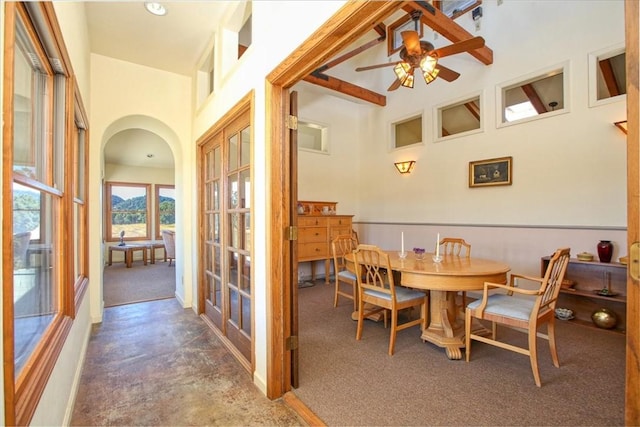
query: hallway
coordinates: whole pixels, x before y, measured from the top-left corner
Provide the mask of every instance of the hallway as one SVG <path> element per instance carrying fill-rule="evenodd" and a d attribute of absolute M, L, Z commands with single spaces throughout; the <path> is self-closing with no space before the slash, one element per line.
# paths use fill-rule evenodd
<path fill-rule="evenodd" d="M 235 426 L 264 425 L 295 426 L 304 424 L 282 400 L 270 401 L 253 384 L 250 376 L 225 348 L 207 325 L 190 309 L 182 309 L 175 299 L 162 300 L 119 306 L 105 309 L 103 323 L 93 326 L 71 421 L 71 425 L 95 426 L 100 425 L 156 426 L 161 425 L 214 425 Z"/>

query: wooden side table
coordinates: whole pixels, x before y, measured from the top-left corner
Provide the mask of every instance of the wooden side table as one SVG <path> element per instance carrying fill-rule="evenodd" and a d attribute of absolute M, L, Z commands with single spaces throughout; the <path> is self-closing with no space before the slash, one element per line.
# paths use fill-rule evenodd
<path fill-rule="evenodd" d="M 166 250 L 165 246 L 163 242 L 152 242 L 147 245 L 148 250 L 149 248 L 150 254 L 150 262 L 151 264 L 155 264 L 155 250 L 160 248 L 163 249 L 164 257 L 164 261 L 165 263 L 167 259 L 166 256 Z"/>
<path fill-rule="evenodd" d="M 111 266 L 112 264 L 112 257 L 113 251 L 119 251 L 124 252 L 125 262 L 127 268 L 131 268 L 133 260 L 133 253 L 136 251 L 141 251 L 142 253 L 143 264 L 147 265 L 147 245 L 127 245 L 121 246 L 115 245 L 113 246 L 109 246 L 108 259 L 108 265 Z"/>

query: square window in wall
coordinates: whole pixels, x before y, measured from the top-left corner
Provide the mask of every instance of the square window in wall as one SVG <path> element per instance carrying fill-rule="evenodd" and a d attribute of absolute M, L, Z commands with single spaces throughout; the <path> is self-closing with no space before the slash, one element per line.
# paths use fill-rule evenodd
<path fill-rule="evenodd" d="M 497 86 L 496 94 L 498 127 L 539 119 L 569 112 L 569 62 L 542 70 Z"/>
<path fill-rule="evenodd" d="M 449 137 L 460 136 L 476 133 L 482 131 L 483 117 L 481 94 L 467 96 L 455 101 L 444 104 L 435 108 L 435 130 L 436 140 L 445 139 Z"/>
<path fill-rule="evenodd" d="M 589 106 L 592 107 L 605 104 L 612 102 L 623 102 L 626 94 L 626 70 L 625 65 L 626 57 L 624 45 L 618 45 L 618 46 L 605 49 L 589 54 Z"/>
<path fill-rule="evenodd" d="M 415 144 L 422 143 L 423 139 L 422 120 L 422 112 L 418 115 L 412 116 L 408 118 L 400 120 L 391 124 L 392 142 L 392 148 L 401 148 Z"/>

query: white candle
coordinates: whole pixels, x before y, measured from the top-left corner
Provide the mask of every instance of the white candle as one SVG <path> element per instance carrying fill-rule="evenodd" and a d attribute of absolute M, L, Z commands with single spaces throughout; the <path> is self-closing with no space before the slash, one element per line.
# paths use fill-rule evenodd
<path fill-rule="evenodd" d="M 439 246 L 440 236 L 438 232 L 437 236 L 436 253 L 436 257 L 439 257 Z"/>
<path fill-rule="evenodd" d="M 401 232 L 401 252 L 403 253 L 405 252 L 404 247 L 404 234 L 405 233 Z"/>

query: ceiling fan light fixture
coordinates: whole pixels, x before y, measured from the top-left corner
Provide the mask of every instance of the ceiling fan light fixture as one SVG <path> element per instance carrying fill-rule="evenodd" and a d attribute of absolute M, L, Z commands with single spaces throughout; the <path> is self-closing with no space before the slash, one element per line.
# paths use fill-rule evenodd
<path fill-rule="evenodd" d="M 426 70 L 423 74 L 426 84 L 429 84 L 434 81 L 439 73 L 439 69 L 435 69 L 431 72 L 426 72 Z"/>
<path fill-rule="evenodd" d="M 394 68 L 394 72 L 396 75 L 402 86 L 412 88 L 414 83 L 413 67 L 409 64 L 405 62 L 399 62 Z"/>
<path fill-rule="evenodd" d="M 436 67 L 437 63 L 437 57 L 429 55 L 426 55 L 420 62 L 420 66 L 421 70 L 425 73 L 433 73 Z"/>

